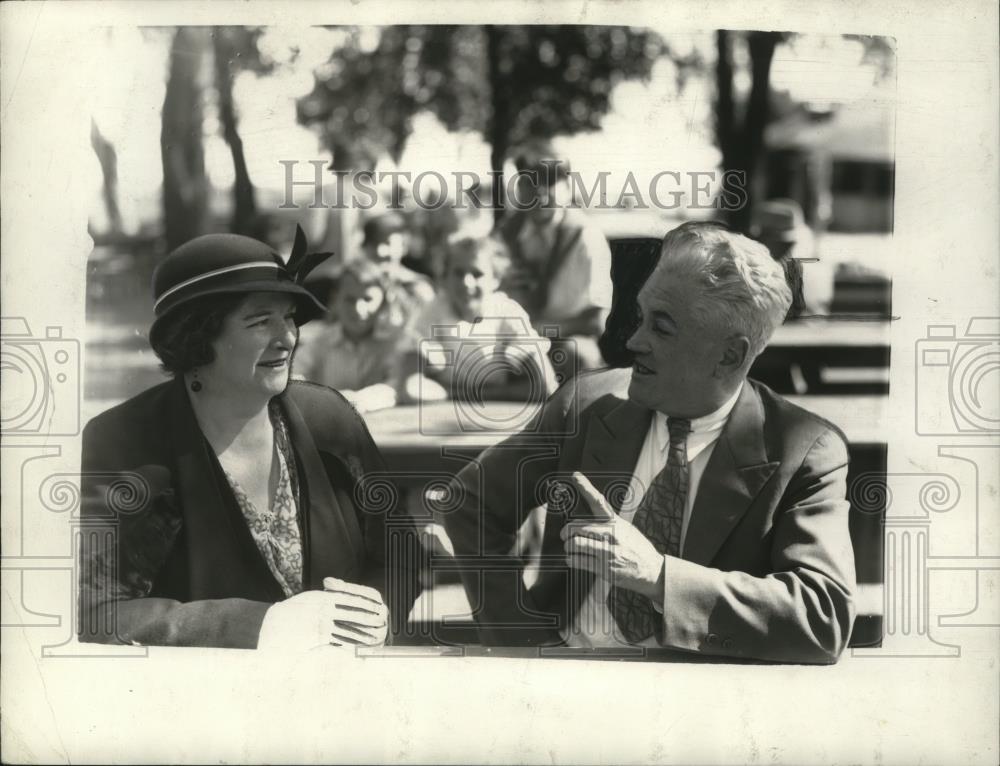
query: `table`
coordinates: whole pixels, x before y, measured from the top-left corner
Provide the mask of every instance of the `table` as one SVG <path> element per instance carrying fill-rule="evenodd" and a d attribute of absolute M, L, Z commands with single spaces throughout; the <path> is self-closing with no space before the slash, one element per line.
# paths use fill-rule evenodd
<path fill-rule="evenodd" d="M 767 347 L 757 359 L 751 370 L 751 376 L 766 383 L 781 393 L 838 394 L 843 395 L 884 394 L 888 392 L 888 374 L 891 353 L 888 320 L 867 321 L 826 318 L 794 320 L 777 328 Z"/>
<path fill-rule="evenodd" d="M 889 332 L 890 322 L 881 319 L 875 320 L 859 320 L 835 318 L 816 317 L 790 321 L 778 327 L 770 339 L 768 347 L 787 348 L 791 347 L 834 348 L 863 348 L 867 347 L 888 349 L 890 343 Z"/>

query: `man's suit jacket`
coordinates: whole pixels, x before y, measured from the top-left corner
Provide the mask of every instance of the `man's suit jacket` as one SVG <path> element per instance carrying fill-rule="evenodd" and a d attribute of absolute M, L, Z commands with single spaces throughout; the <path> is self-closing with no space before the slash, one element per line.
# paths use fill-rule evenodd
<path fill-rule="evenodd" d="M 844 437 L 832 424 L 787 402 L 762 385 L 747 381 L 702 475 L 681 557 L 667 557 L 665 573 L 664 647 L 709 654 L 792 662 L 835 662 L 849 639 L 854 615 L 855 570 L 845 497 L 848 454 Z M 466 466 L 456 480 L 464 499 L 461 509 L 445 518 L 458 557 L 469 557 L 463 577 L 485 643 L 529 645 L 559 644 L 558 631 L 568 627 L 593 583 L 593 575 L 566 567 L 560 531 L 567 521 L 588 517 L 587 505 L 560 486 L 577 469 L 587 476 L 616 509 L 636 464 L 653 412 L 627 400 L 630 369 L 583 373 L 554 394 L 531 425 Z M 529 592 L 523 586 L 519 561 L 505 556 L 527 511 L 548 501 L 540 574 Z"/>
<path fill-rule="evenodd" d="M 80 639 L 86 641 L 254 648 L 266 610 L 285 596 L 256 545 L 214 452 L 200 431 L 182 380 L 158 385 L 94 418 L 84 429 L 81 492 Z M 286 418 L 297 468 L 299 491 L 298 513 L 303 544 L 303 588 L 321 590 L 323 577 L 331 576 L 376 587 L 384 596 L 397 626 L 405 620 L 418 591 L 415 571 L 390 569 L 386 553 L 390 530 L 406 539 L 395 544 L 414 545 L 412 528 L 396 523 L 395 509 L 365 504 L 379 494 L 361 491 L 365 477 L 375 478 L 385 467 L 362 419 L 336 391 L 315 384 L 293 381 L 277 400 Z"/>

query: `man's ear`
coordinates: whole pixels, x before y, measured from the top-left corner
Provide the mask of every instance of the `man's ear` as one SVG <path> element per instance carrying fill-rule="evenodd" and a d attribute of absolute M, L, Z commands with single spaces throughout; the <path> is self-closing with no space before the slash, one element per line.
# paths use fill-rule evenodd
<path fill-rule="evenodd" d="M 750 342 L 746 336 L 738 335 L 727 339 L 722 356 L 715 369 L 716 377 L 720 378 L 727 377 L 741 372 L 750 355 Z"/>

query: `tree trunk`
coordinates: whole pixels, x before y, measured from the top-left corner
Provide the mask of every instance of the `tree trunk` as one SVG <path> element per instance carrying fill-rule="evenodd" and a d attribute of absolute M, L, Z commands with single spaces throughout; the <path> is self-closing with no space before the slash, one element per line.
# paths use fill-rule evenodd
<path fill-rule="evenodd" d="M 117 193 L 117 155 L 114 147 L 101 133 L 95 121 L 91 120 L 91 145 L 100 163 L 103 181 L 102 186 L 103 198 L 108 218 L 108 235 L 112 238 L 120 237 L 123 229 Z"/>
<path fill-rule="evenodd" d="M 171 47 L 168 79 L 162 112 L 161 135 L 161 156 L 163 167 L 164 228 L 167 245 L 171 250 L 204 232 L 207 218 L 208 182 L 205 174 L 202 132 L 202 117 L 200 68 L 205 47 L 205 30 L 193 27 L 184 27 L 177 30 Z"/>
<path fill-rule="evenodd" d="M 718 30 L 716 34 L 717 52 L 716 83 L 717 90 L 716 113 L 716 133 L 717 141 L 722 157 L 723 170 L 731 168 L 735 159 L 734 154 L 734 138 L 737 132 L 734 122 L 733 77 L 730 33 L 726 30 Z"/>
<path fill-rule="evenodd" d="M 744 157 L 743 168 L 746 173 L 746 187 L 752 198 L 755 190 L 755 181 L 764 148 L 764 131 L 770 119 L 770 70 L 775 48 L 782 38 L 781 33 L 769 32 L 753 32 L 748 35 L 748 42 L 751 66 L 752 82 L 744 122 Z M 741 231 L 747 231 L 751 222 L 751 205 L 738 211 L 733 224 Z"/>
<path fill-rule="evenodd" d="M 754 182 L 764 145 L 764 132 L 770 118 L 770 69 L 775 47 L 784 38 L 780 32 L 754 32 L 747 35 L 751 64 L 752 84 L 741 126 L 736 124 L 730 32 L 719 29 L 716 37 L 718 54 L 716 72 L 717 97 L 716 106 L 716 135 L 722 158 L 723 170 L 743 172 L 742 187 L 746 190 L 747 204 L 736 210 L 727 211 L 729 224 L 735 229 L 746 232 L 750 226 L 755 189 Z M 733 178 L 727 178 L 726 185 L 732 188 L 736 182 Z"/>
<path fill-rule="evenodd" d="M 510 122 L 510 101 L 505 78 L 501 70 L 501 49 L 503 34 L 502 29 L 489 24 L 486 28 L 489 84 L 492 110 L 489 121 L 488 136 L 491 146 L 492 196 L 495 223 L 499 223 L 504 214 L 505 202 L 505 185 L 503 179 L 503 168 L 508 149 Z"/>
<path fill-rule="evenodd" d="M 225 31 L 217 27 L 213 32 L 215 76 L 215 83 L 218 95 L 219 118 L 223 129 L 223 135 L 231 151 L 235 177 L 233 188 L 234 204 L 234 213 L 231 227 L 233 232 L 250 236 L 255 236 L 256 216 L 255 190 L 249 175 L 244 153 L 242 141 L 238 131 L 238 120 L 234 104 L 232 91 L 233 77 L 231 62 L 233 51 L 225 38 Z"/>

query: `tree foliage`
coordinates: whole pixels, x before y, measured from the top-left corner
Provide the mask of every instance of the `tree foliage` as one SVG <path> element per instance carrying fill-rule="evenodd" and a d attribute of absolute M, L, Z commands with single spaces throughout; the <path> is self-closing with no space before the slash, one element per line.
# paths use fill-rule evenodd
<path fill-rule="evenodd" d="M 530 138 L 546 138 L 597 129 L 609 108 L 611 92 L 620 80 L 648 77 L 656 58 L 667 50 L 663 41 L 656 33 L 625 27 L 566 26 L 400 26 L 371 29 L 351 28 L 345 42 L 317 72 L 313 91 L 298 102 L 298 117 L 303 124 L 316 126 L 338 169 L 370 168 L 384 154 L 398 160 L 410 132 L 413 115 L 425 110 L 434 113 L 449 130 L 478 130 L 493 146 L 493 170 L 500 170 L 507 147 Z M 370 43 L 373 33 L 378 35 L 376 45 Z"/>

